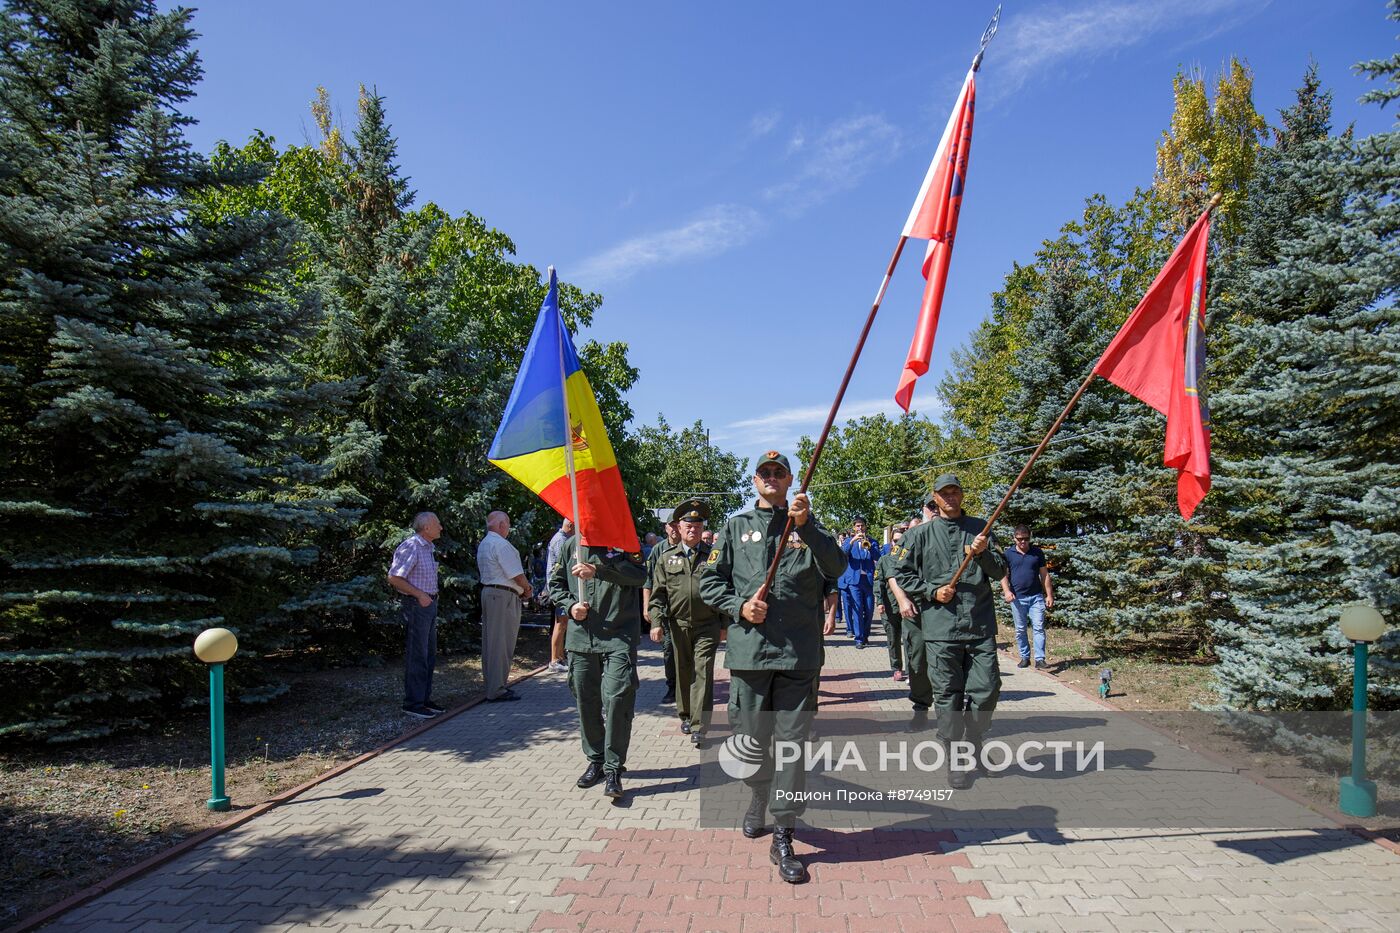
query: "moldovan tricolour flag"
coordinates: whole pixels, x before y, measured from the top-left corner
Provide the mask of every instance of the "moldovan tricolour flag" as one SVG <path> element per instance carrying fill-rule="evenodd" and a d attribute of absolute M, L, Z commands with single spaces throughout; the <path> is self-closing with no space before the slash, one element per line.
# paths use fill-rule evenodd
<path fill-rule="evenodd" d="M 928 239 L 922 270 L 926 283 L 917 324 L 895 395 L 895 400 L 907 412 L 916 380 L 928 372 L 966 180 L 972 136 L 976 88 L 974 67 L 968 73 L 936 153 L 903 231 L 905 237 Z"/>
<path fill-rule="evenodd" d="M 559 311 L 557 277 L 551 267 L 548 291 L 487 459 L 536 493 L 560 514 L 574 521 L 583 545 L 615 548 L 631 553 L 640 547 L 620 473 L 593 390 L 580 366 L 577 353 Z M 578 515 L 574 513 L 566 446 L 571 444 L 573 473 L 577 488 Z"/>
<path fill-rule="evenodd" d="M 1191 227 L 1093 370 L 1167 416 L 1164 464 L 1178 470 L 1178 506 L 1183 519 L 1189 520 L 1210 487 L 1210 420 L 1202 383 L 1205 361 L 1205 334 L 1208 244 L 1210 213 L 1209 208 Z"/>

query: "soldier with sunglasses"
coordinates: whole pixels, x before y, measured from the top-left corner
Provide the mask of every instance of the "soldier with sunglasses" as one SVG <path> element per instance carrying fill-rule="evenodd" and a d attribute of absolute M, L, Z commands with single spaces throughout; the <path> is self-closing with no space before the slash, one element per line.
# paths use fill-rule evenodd
<path fill-rule="evenodd" d="M 719 534 L 701 577 L 701 598 L 730 620 L 725 663 L 731 674 L 730 720 L 735 732 L 755 738 L 766 753 L 760 769 L 747 780 L 753 795 L 743 821 L 743 834 L 752 839 L 766 834 L 765 811 L 773 815 L 773 837 L 769 856 L 784 881 L 795 884 L 807 880 L 806 868 L 793 849 L 793 827 L 803 808 L 804 773 L 800 765 L 774 769 L 774 741 L 805 742 L 816 707 L 818 679 L 823 659 L 823 636 L 830 633 L 822 614 L 827 582 L 839 577 L 848 564 L 834 536 L 817 523 L 805 493 L 787 498 L 793 477 L 787 457 L 772 449 L 758 458 L 755 470 L 756 507 L 729 518 Z M 785 550 L 771 588 L 764 599 L 757 598 L 790 516 L 797 540 Z"/>

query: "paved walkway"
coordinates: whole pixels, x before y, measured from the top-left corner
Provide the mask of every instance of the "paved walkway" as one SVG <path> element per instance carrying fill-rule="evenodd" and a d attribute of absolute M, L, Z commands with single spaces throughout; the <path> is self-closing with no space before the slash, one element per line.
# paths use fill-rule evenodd
<path fill-rule="evenodd" d="M 521 685 L 522 702 L 480 705 L 64 916 L 45 929 L 112 930 L 536 930 L 847 931 L 1400 929 L 1400 856 L 1338 829 L 1275 831 L 1096 829 L 800 829 L 798 849 L 808 857 L 812 881 L 797 887 L 782 884 L 767 859 L 768 839 L 748 840 L 733 829 L 702 827 L 695 752 L 679 734 L 672 708 L 658 705 L 663 686 L 656 651 L 646 651 L 624 806 L 612 806 L 598 787 L 583 792 L 572 785 L 582 766 L 571 699 L 562 678 L 539 675 Z M 890 681 L 883 646 L 857 651 L 841 636 L 830 639 L 822 707 L 907 712 L 904 686 Z M 1003 710 L 1060 712 L 1102 709 L 1045 675 L 1004 665 Z M 1152 733 L 1150 740 L 1173 772 L 1245 781 Z"/>

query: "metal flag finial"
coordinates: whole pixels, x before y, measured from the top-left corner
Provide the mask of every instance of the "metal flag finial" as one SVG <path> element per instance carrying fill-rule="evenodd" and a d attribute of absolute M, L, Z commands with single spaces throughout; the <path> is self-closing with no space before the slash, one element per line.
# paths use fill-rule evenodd
<path fill-rule="evenodd" d="M 985 50 L 998 31 L 1000 14 L 1003 7 L 999 4 L 994 13 L 980 40 L 979 49 L 972 66 L 973 71 L 977 71 L 980 67 Z"/>

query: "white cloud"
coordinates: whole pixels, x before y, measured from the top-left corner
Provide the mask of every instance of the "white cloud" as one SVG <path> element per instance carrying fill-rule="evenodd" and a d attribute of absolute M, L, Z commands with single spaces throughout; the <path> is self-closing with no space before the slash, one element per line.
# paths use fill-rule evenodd
<path fill-rule="evenodd" d="M 762 227 L 762 219 L 756 210 L 742 205 L 724 204 L 708 208 L 680 226 L 635 237 L 582 261 L 572 277 L 590 287 L 623 280 L 649 267 L 712 256 L 745 242 Z"/>
<path fill-rule="evenodd" d="M 637 236 L 581 261 L 572 278 L 592 288 L 626 279 L 647 268 L 714 256 L 747 242 L 765 226 L 765 216 L 756 209 L 742 204 L 717 204 L 676 227 Z M 763 191 L 764 200 L 781 202 L 782 213 L 790 217 L 798 216 L 837 192 L 855 186 L 872 168 L 897 156 L 901 142 L 901 132 L 879 115 L 861 115 L 836 122 L 826 128 L 812 145 L 804 147 L 804 158 L 792 177 Z M 777 125 L 779 113 L 755 115 L 750 129 L 767 133 Z M 623 207 L 632 202 L 630 194 Z"/>
<path fill-rule="evenodd" d="M 1141 43 L 1153 35 L 1174 28 L 1188 26 L 1199 33 L 1203 20 L 1225 17 L 1225 23 L 1214 23 L 1214 32 L 1250 16 L 1267 6 L 1270 0 L 1100 0 L 1088 3 L 1037 8 L 1031 12 L 1010 15 L 988 51 L 988 68 L 997 68 L 996 87 L 999 95 L 1010 94 L 1057 64 L 1087 61 Z"/>
<path fill-rule="evenodd" d="M 715 431 L 712 440 L 723 445 L 741 456 L 752 456 L 750 451 L 763 447 L 773 447 L 795 455 L 798 440 L 804 435 L 815 437 L 819 433 L 829 411 L 829 404 L 781 409 L 728 423 Z M 890 394 L 883 398 L 844 401 L 837 415 L 836 427 L 843 427 L 847 421 L 883 413 L 893 418 L 902 413 Z M 941 415 L 942 407 L 934 395 L 915 395 L 911 408 L 918 413 L 935 420 Z"/>
<path fill-rule="evenodd" d="M 893 159 L 900 152 L 902 133 L 879 114 L 866 114 L 842 120 L 827 127 L 809 146 L 799 145 L 806 155 L 795 176 L 764 190 L 763 197 L 769 201 L 781 201 L 789 213 L 800 213 L 822 202 L 835 193 L 855 186 L 872 169 Z"/>
<path fill-rule="evenodd" d="M 778 125 L 781 119 L 781 111 L 768 111 L 756 114 L 751 118 L 749 127 L 751 138 L 757 138 L 765 136 L 772 132 Z"/>

